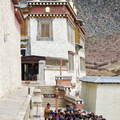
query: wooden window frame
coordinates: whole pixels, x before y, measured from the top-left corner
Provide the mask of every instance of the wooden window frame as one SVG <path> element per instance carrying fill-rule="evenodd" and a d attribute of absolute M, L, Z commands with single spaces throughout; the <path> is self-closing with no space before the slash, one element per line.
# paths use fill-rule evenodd
<path fill-rule="evenodd" d="M 45 19 L 44 21 L 40 20 L 38 20 L 38 22 L 37 27 L 38 25 L 37 29 L 38 27 L 37 32 L 37 40 L 40 41 L 53 41 L 53 33 L 52 20 L 49 20 Z M 42 24 L 49 24 L 49 37 L 42 37 L 41 33 L 42 29 L 41 25 L 42 27 Z"/>

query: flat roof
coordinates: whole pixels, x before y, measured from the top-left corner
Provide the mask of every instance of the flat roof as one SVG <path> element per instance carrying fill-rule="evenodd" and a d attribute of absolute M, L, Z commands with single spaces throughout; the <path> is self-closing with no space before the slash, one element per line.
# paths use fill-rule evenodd
<path fill-rule="evenodd" d="M 98 83 L 109 84 L 120 84 L 120 77 L 109 77 L 103 76 L 105 77 L 101 76 L 103 77 L 97 76 L 86 76 L 79 79 L 81 80 L 79 81 L 91 83 L 95 83 L 100 84 Z"/>

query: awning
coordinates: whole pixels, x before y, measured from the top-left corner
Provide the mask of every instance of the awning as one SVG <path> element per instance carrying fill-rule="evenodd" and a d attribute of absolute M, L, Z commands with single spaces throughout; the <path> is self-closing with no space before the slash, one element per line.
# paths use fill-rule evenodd
<path fill-rule="evenodd" d="M 22 56 L 21 59 L 22 64 L 25 63 L 23 64 L 28 64 L 37 63 L 41 60 L 46 60 L 46 58 L 42 56 Z"/>
<path fill-rule="evenodd" d="M 45 60 L 58 61 L 62 59 L 62 61 L 64 61 L 68 62 L 68 59 L 56 57 L 49 57 L 41 56 L 37 56 L 31 55 L 33 56 L 22 56 L 21 59 L 22 65 L 23 63 L 26 64 L 39 63 L 40 60 Z"/>
<path fill-rule="evenodd" d="M 83 49 L 83 46 L 79 44 L 75 43 L 75 47 L 81 49 Z"/>

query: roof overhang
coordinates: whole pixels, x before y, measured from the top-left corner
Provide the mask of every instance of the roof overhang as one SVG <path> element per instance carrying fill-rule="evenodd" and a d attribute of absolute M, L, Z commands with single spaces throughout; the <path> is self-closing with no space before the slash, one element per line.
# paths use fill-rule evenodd
<path fill-rule="evenodd" d="M 111 77 L 103 76 L 105 77 L 101 76 L 102 77 L 94 76 L 86 76 L 79 79 L 79 80 L 83 82 L 89 83 L 100 84 L 120 84 L 120 77 Z"/>
<path fill-rule="evenodd" d="M 20 9 L 21 8 L 15 7 L 15 15 L 20 24 L 22 24 L 24 20 L 23 14 L 22 13 Z"/>
<path fill-rule="evenodd" d="M 37 63 L 41 60 L 46 60 L 46 58 L 42 56 L 22 56 L 21 58 L 22 64 L 28 64 Z"/>
<path fill-rule="evenodd" d="M 27 1 L 27 5 L 30 6 L 41 6 L 39 5 L 46 6 L 46 5 L 49 6 L 53 5 L 56 6 L 56 5 L 59 6 L 60 5 L 61 6 L 62 5 L 67 6 L 68 9 L 74 18 L 75 19 L 77 19 L 77 16 L 69 2 L 63 1 L 64 2 L 58 1 Z"/>
<path fill-rule="evenodd" d="M 22 55 L 21 60 L 23 64 L 28 64 L 37 63 L 41 60 L 43 60 L 48 61 L 46 60 L 53 61 L 58 61 L 62 60 L 63 61 L 68 62 L 68 60 L 64 58 L 55 57 L 51 57 L 39 56 L 32 55 L 30 56 L 23 56 Z"/>
<path fill-rule="evenodd" d="M 77 43 L 75 43 L 75 47 L 81 49 L 83 49 L 83 46 Z"/>

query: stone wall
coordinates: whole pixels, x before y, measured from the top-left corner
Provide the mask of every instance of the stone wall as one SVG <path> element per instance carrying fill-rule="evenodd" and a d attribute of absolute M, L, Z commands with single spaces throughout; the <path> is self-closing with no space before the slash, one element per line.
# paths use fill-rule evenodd
<path fill-rule="evenodd" d="M 20 55 L 20 27 L 18 22 L 14 14 L 14 7 L 12 2 L 10 1 L 12 0 L 1 0 L 0 3 L 0 98 L 4 96 L 8 93 L 15 89 L 16 87 L 20 86 L 21 82 L 21 77 L 20 79 L 21 74 L 20 67 L 21 62 Z"/>

